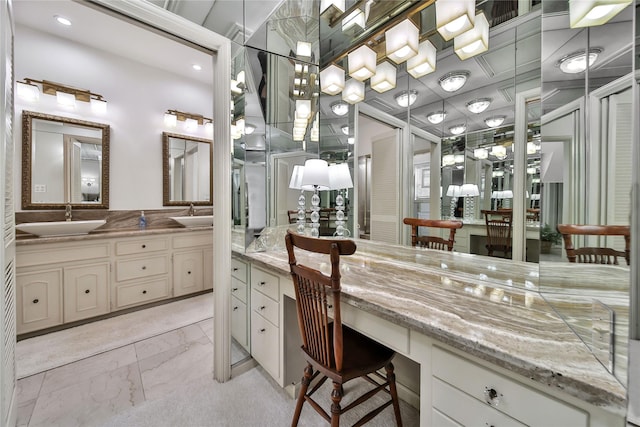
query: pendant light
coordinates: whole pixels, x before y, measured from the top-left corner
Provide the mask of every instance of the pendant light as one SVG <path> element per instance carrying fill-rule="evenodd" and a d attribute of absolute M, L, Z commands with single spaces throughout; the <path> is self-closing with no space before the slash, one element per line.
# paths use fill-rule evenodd
<path fill-rule="evenodd" d="M 430 123 L 434 124 L 438 124 L 444 121 L 444 120 L 446 116 L 446 112 L 444 111 L 436 111 L 438 112 L 434 112 L 427 115 L 427 119 Z"/>
<path fill-rule="evenodd" d="M 475 19 L 475 0 L 437 0 L 435 5 L 436 7 L 436 24 L 437 30 L 446 42 L 457 36 L 469 30 L 473 27 Z"/>
<path fill-rule="evenodd" d="M 363 45 L 348 54 L 348 67 L 350 76 L 358 81 L 362 82 L 374 75 L 376 70 L 376 64 L 377 56 L 375 51 L 365 45 Z"/>
<path fill-rule="evenodd" d="M 407 72 L 417 79 L 434 71 L 436 67 L 436 48 L 428 39 L 419 44 L 418 54 L 407 61 Z"/>
<path fill-rule="evenodd" d="M 608 21 L 633 2 L 630 0 L 569 0 L 569 11 L 570 27 L 575 28 L 602 25 Z"/>
<path fill-rule="evenodd" d="M 462 61 L 489 50 L 489 24 L 483 12 L 476 15 L 474 27 L 466 32 L 454 38 L 454 51 Z"/>
<path fill-rule="evenodd" d="M 472 113 L 478 114 L 486 110 L 490 106 L 492 99 L 490 98 L 479 98 L 471 101 L 466 104 L 467 109 Z"/>
<path fill-rule="evenodd" d="M 365 84 L 355 79 L 350 79 L 345 83 L 345 87 L 342 93 L 342 98 L 346 103 L 354 104 L 363 101 L 365 97 Z"/>
<path fill-rule="evenodd" d="M 415 24 L 409 19 L 405 19 L 385 32 L 385 38 L 386 54 L 388 58 L 398 64 L 402 63 L 418 54 L 419 38 L 419 31 Z"/>
<path fill-rule="evenodd" d="M 439 83 L 442 89 L 447 92 L 454 92 L 462 88 L 466 82 L 469 76 L 469 72 L 463 71 L 455 71 L 446 74 L 439 79 Z"/>
<path fill-rule="evenodd" d="M 376 70 L 376 74 L 371 77 L 370 84 L 371 88 L 377 92 L 382 93 L 392 89 L 396 87 L 396 67 L 389 62 L 385 61 L 377 65 Z"/>
<path fill-rule="evenodd" d="M 320 81 L 321 91 L 329 95 L 336 95 L 341 92 L 344 88 L 345 84 L 345 77 L 344 70 L 340 67 L 334 64 L 333 63 L 320 72 Z"/>

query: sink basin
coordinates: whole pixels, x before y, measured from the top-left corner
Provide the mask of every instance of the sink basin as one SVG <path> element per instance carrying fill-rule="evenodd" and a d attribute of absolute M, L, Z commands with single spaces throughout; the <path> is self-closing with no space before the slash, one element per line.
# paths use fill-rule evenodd
<path fill-rule="evenodd" d="M 41 237 L 60 236 L 77 235 L 86 234 L 95 229 L 105 224 L 107 220 L 80 220 L 78 221 L 39 222 L 29 223 L 25 223 L 16 225 L 16 229 Z"/>
<path fill-rule="evenodd" d="M 192 227 L 213 226 L 213 215 L 196 215 L 194 216 L 187 216 L 169 217 L 182 225 L 186 227 Z"/>

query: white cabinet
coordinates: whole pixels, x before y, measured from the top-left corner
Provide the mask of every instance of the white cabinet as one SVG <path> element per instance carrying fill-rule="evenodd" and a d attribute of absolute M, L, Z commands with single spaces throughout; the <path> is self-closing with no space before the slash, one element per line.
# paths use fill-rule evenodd
<path fill-rule="evenodd" d="M 64 268 L 64 321 L 69 322 L 83 319 L 107 313 L 109 312 L 109 299 L 108 295 L 109 283 L 109 262 L 100 262 L 100 263 Z"/>
<path fill-rule="evenodd" d="M 251 270 L 251 324 L 250 328 L 251 348 L 251 353 L 255 360 L 271 375 L 276 379 L 280 377 L 280 347 L 279 314 L 280 310 L 279 297 L 279 277 L 252 265 Z"/>
<path fill-rule="evenodd" d="M 16 277 L 17 289 L 16 298 L 17 320 L 16 327 L 19 334 L 62 324 L 63 320 L 62 301 L 62 268 L 51 269 L 25 273 L 17 272 Z"/>

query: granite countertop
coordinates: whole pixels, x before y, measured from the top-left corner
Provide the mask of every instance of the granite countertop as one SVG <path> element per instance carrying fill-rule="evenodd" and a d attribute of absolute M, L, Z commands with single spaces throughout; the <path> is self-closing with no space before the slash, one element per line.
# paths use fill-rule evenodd
<path fill-rule="evenodd" d="M 624 415 L 626 411 L 626 390 L 599 362 L 538 291 L 538 264 L 459 253 L 442 252 L 355 239 L 358 249 L 354 255 L 341 258 L 343 301 L 424 334 L 444 343 L 554 389 L 559 390 L 614 413 Z M 248 252 L 235 255 L 284 275 L 290 274 L 285 248 L 279 247 L 263 252 Z M 330 267 L 327 256 L 298 252 L 298 261 L 328 273 Z"/>

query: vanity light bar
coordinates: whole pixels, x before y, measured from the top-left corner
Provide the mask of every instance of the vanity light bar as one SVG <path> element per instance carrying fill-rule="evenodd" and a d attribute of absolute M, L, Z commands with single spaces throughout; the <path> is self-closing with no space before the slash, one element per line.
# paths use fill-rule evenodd
<path fill-rule="evenodd" d="M 67 105 L 73 101 L 79 101 L 91 103 L 92 109 L 97 112 L 106 112 L 106 101 L 103 96 L 92 92 L 86 89 L 81 89 L 59 83 L 46 80 L 37 80 L 29 78 L 24 78 L 23 81 L 18 81 L 18 93 L 27 100 L 34 101 L 39 99 L 39 89 L 38 85 L 40 85 L 44 94 L 56 96 L 60 99 L 68 100 Z"/>
<path fill-rule="evenodd" d="M 174 116 L 176 121 L 185 121 L 188 119 L 195 120 L 199 126 L 208 123 L 212 123 L 212 119 L 203 116 L 199 114 L 187 113 L 176 110 L 170 109 L 165 113 L 165 124 L 168 116 Z M 175 119 L 171 119 L 172 121 Z"/>

